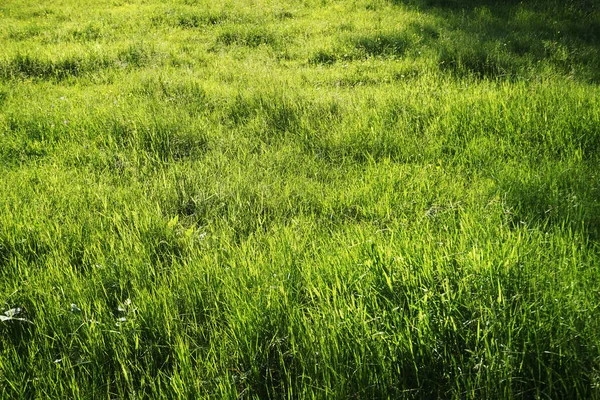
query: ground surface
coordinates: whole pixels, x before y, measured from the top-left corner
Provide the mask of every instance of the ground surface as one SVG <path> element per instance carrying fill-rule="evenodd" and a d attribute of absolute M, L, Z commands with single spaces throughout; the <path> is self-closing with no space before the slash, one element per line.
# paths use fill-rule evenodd
<path fill-rule="evenodd" d="M 0 397 L 5 398 L 559 398 L 600 397 L 600 91 L 600 11 L 594 1 L 551 2 L 327 0 L 315 1 L 188 0 L 78 1 L 3 0 L 0 4 L 0 308 Z"/>

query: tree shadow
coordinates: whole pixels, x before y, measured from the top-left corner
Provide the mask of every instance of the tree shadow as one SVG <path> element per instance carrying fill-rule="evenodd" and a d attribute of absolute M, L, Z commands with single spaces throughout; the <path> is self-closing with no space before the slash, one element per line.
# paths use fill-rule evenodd
<path fill-rule="evenodd" d="M 457 78 L 496 81 L 536 81 L 556 78 L 594 85 L 600 84 L 600 2 L 589 0 L 391 0 L 397 5 L 419 10 L 430 19 L 438 34 L 429 36 L 424 46 L 437 57 L 438 69 Z M 600 242 L 600 188 L 597 177 L 600 172 L 597 161 L 599 136 L 593 128 L 578 131 L 575 125 L 564 125 L 570 139 L 559 145 L 561 156 L 556 158 L 556 163 L 543 163 L 534 171 L 522 165 L 519 169 L 507 169 L 500 179 L 498 189 L 503 193 L 507 208 L 507 220 L 510 225 L 524 225 L 546 229 L 555 227 L 584 232 L 585 236 L 592 241 Z M 568 159 L 574 154 L 565 149 L 578 140 L 582 142 L 576 145 L 584 156 L 581 162 Z M 550 145 L 544 141 L 540 149 L 550 149 Z M 577 107 L 577 111 L 583 119 L 583 108 Z M 557 101 L 571 101 L 558 96 Z"/>
<path fill-rule="evenodd" d="M 492 79 L 530 79 L 545 75 L 562 75 L 579 81 L 600 83 L 600 6 L 590 0 L 557 1 L 523 0 L 466 0 L 393 0 L 394 4 L 416 8 L 439 21 L 441 35 L 435 40 L 429 41 L 428 46 L 438 53 L 438 64 L 441 70 L 461 76 Z"/>
<path fill-rule="evenodd" d="M 504 194 L 504 201 L 506 208 L 506 222 L 511 226 L 525 225 L 532 227 L 537 227 L 547 230 L 553 227 L 582 232 L 591 241 L 600 242 L 600 185 L 598 181 L 596 168 L 567 168 L 556 166 L 543 168 L 535 174 L 520 171 L 506 174 L 499 182 L 499 188 Z"/>

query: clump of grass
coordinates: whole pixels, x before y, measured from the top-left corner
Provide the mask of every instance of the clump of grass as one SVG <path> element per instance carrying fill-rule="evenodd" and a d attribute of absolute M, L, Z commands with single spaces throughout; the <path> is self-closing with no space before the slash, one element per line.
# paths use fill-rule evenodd
<path fill-rule="evenodd" d="M 261 45 L 265 45 L 273 47 L 277 47 L 281 45 L 282 39 L 275 33 L 263 27 L 257 26 L 240 26 L 238 27 L 230 27 L 223 30 L 217 35 L 216 42 L 223 45 L 228 46 L 234 45 L 252 47 L 257 47 Z"/>
<path fill-rule="evenodd" d="M 184 28 L 197 28 L 204 25 L 216 25 L 224 22 L 229 19 L 229 15 L 224 12 L 212 12 L 208 13 L 200 14 L 197 13 L 183 14 L 178 17 L 177 24 Z"/>
<path fill-rule="evenodd" d="M 460 76 L 467 77 L 473 77 L 479 79 L 489 79 L 493 80 L 510 78 L 519 73 L 518 61 L 516 64 L 509 56 L 502 54 L 495 54 L 480 48 L 463 48 L 462 46 L 458 48 L 444 48 L 441 53 L 439 59 L 440 68 L 444 71 L 449 71 Z"/>
<path fill-rule="evenodd" d="M 41 35 L 43 31 L 40 27 L 36 26 L 28 26 L 21 29 L 11 29 L 8 34 L 9 38 L 14 41 L 22 41 L 31 39 Z"/>
<path fill-rule="evenodd" d="M 80 29 L 74 29 L 71 34 L 73 38 L 73 40 L 83 42 L 93 41 L 97 41 L 107 36 L 102 27 L 92 24 L 90 24 Z"/>
<path fill-rule="evenodd" d="M 4 60 L 0 66 L 0 76 L 3 79 L 20 79 L 22 80 L 35 78 L 46 79 L 54 79 L 61 80 L 72 77 L 76 77 L 109 65 L 109 61 L 105 59 L 88 58 L 78 57 L 74 56 L 57 60 L 51 60 L 39 58 L 28 55 L 19 54 L 8 60 Z"/>
<path fill-rule="evenodd" d="M 337 55 L 331 51 L 320 49 L 311 55 L 309 59 L 309 64 L 325 65 L 329 65 L 335 63 L 338 59 Z"/>
<path fill-rule="evenodd" d="M 147 64 L 152 57 L 153 51 L 149 49 L 142 44 L 134 44 L 121 51 L 117 54 L 117 58 L 118 62 L 125 66 L 130 66 L 136 68 L 142 67 Z"/>
<path fill-rule="evenodd" d="M 410 37 L 402 32 L 387 32 L 369 36 L 361 36 L 351 39 L 358 51 L 366 56 L 393 56 L 397 57 L 402 56 L 411 45 Z"/>
<path fill-rule="evenodd" d="M 177 9 L 161 10 L 151 17 L 151 21 L 153 25 L 158 26 L 165 24 L 174 27 L 178 27 L 184 29 L 196 29 L 209 26 L 222 24 L 235 18 L 227 12 L 223 10 L 200 10 L 187 8 Z"/>
<path fill-rule="evenodd" d="M 30 80 L 35 79 L 61 81 L 81 77 L 88 77 L 103 70 L 119 68 L 140 68 L 146 66 L 154 56 L 153 52 L 142 45 L 131 45 L 119 51 L 112 57 L 106 54 L 95 53 L 81 54 L 73 54 L 57 58 L 45 57 L 19 53 L 9 58 L 0 61 L 0 79 L 7 80 Z"/>
<path fill-rule="evenodd" d="M 146 79 L 141 79 L 139 84 L 134 86 L 131 91 L 132 95 L 146 97 L 165 104 L 171 104 L 188 109 L 193 115 L 198 115 L 204 113 L 212 108 L 212 102 L 199 81 L 195 80 L 176 80 L 170 81 L 157 78 L 150 78 Z"/>

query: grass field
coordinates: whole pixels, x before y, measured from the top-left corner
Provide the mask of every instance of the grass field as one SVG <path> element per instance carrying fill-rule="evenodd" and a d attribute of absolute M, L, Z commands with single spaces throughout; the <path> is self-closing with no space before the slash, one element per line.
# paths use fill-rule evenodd
<path fill-rule="evenodd" d="M 387 399 L 410 398 L 477 399 L 600 398 L 600 7 L 595 1 L 323 0 L 56 0 L 2 0 L 0 8 L 0 399 L 77 399 L 210 398 L 221 399 Z"/>

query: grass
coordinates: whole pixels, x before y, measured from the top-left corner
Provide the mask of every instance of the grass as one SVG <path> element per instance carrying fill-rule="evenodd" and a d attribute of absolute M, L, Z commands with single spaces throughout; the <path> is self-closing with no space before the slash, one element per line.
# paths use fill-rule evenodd
<path fill-rule="evenodd" d="M 600 398 L 600 245 L 600 54 L 600 11 L 594 2 L 381 0 L 261 1 L 64 1 L 59 4 L 8 0 L 0 6 L 0 234 L 0 398 L 455 398 Z"/>

